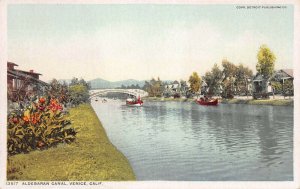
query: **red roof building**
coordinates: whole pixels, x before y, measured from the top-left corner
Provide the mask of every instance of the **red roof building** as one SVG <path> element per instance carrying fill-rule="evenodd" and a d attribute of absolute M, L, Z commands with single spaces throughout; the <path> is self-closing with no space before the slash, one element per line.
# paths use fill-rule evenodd
<path fill-rule="evenodd" d="M 8 95 L 8 99 L 15 101 L 21 100 L 24 98 L 37 93 L 39 88 L 44 86 L 48 86 L 48 84 L 44 82 L 39 79 L 40 73 L 36 73 L 32 70 L 28 71 L 26 71 L 15 69 L 16 65 L 17 67 L 18 65 L 12 62 L 7 62 L 7 81 Z"/>

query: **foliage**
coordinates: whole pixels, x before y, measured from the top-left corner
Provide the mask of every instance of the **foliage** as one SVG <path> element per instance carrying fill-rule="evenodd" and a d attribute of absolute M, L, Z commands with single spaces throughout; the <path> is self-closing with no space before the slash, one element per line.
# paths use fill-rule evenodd
<path fill-rule="evenodd" d="M 192 93 L 196 93 L 199 92 L 201 85 L 201 77 L 198 76 L 197 72 L 193 72 L 191 76 L 190 75 L 189 80 L 190 86 Z"/>
<path fill-rule="evenodd" d="M 236 83 L 237 89 L 239 94 L 244 94 L 248 95 L 249 91 L 248 89 L 248 85 L 250 84 L 253 73 L 252 70 L 247 67 L 243 66 L 243 64 L 241 64 L 237 67 L 236 74 Z"/>
<path fill-rule="evenodd" d="M 222 62 L 223 72 L 222 70 L 223 75 L 222 88 L 223 88 L 222 95 L 223 98 L 233 98 L 234 92 L 235 82 L 237 70 L 237 67 L 232 63 L 226 60 L 223 60 Z"/>
<path fill-rule="evenodd" d="M 126 86 L 122 84 L 121 87 L 117 87 L 117 89 L 141 89 L 141 88 L 138 84 L 134 85 L 134 84 Z"/>
<path fill-rule="evenodd" d="M 222 98 L 233 98 L 234 96 L 234 90 L 235 78 L 233 77 L 229 77 L 231 78 L 225 78 L 227 79 L 223 80 L 222 85 L 223 90 L 222 93 Z"/>
<path fill-rule="evenodd" d="M 82 104 L 74 108 L 70 108 L 67 118 L 72 120 L 72 126 L 77 131 L 81 131 L 76 134 L 76 142 L 73 142 L 69 145 L 59 145 L 55 148 L 34 152 L 36 153 L 22 154 L 9 157 L 7 164 L 7 180 L 14 180 L 53 181 L 89 181 L 111 181 L 115 180 L 119 181 L 124 180 L 135 180 L 134 172 L 125 156 L 121 153 L 117 149 L 109 140 L 104 129 L 92 108 L 89 104 Z"/>
<path fill-rule="evenodd" d="M 273 53 L 266 45 L 262 45 L 259 50 L 257 56 L 258 62 L 256 66 L 256 69 L 258 73 L 262 74 L 264 78 L 268 78 L 272 75 L 274 71 L 274 67 L 276 59 L 276 57 Z"/>
<path fill-rule="evenodd" d="M 69 94 L 68 87 L 65 81 L 62 85 L 58 80 L 54 79 L 50 82 L 50 87 L 48 91 L 48 95 L 52 97 L 53 98 L 57 98 L 59 101 L 61 103 L 65 105 L 66 105 L 69 100 Z"/>
<path fill-rule="evenodd" d="M 89 92 L 87 86 L 86 86 L 82 84 L 77 84 L 69 87 L 70 100 L 71 104 L 76 106 L 82 103 L 88 103 L 90 101 L 89 98 Z"/>
<path fill-rule="evenodd" d="M 73 78 L 69 86 L 69 101 L 71 104 L 76 106 L 82 103 L 88 103 L 90 102 L 89 95 L 89 89 L 91 88 L 89 83 L 88 83 L 83 79 L 78 80 L 78 78 Z"/>
<path fill-rule="evenodd" d="M 68 143 L 74 140 L 76 133 L 74 129 L 68 126 L 71 122 L 65 118 L 65 114 L 62 112 L 63 108 L 58 99 L 52 98 L 49 96 L 47 97 L 42 97 L 36 102 L 32 102 L 31 105 L 23 109 L 15 110 L 8 114 L 7 121 L 8 125 L 7 132 L 7 146 L 8 154 L 12 155 L 20 153 L 26 153 L 32 150 L 39 149 L 44 149 L 55 145 L 63 142 Z"/>
<path fill-rule="evenodd" d="M 187 84 L 187 82 L 183 80 L 180 80 L 180 93 L 187 98 L 193 97 L 192 96 L 192 92 Z"/>
<path fill-rule="evenodd" d="M 274 92 L 275 94 L 282 93 L 282 84 L 278 81 L 271 81 L 271 85 L 274 90 Z"/>
<path fill-rule="evenodd" d="M 226 80 L 226 78 L 231 78 L 236 76 L 237 68 L 234 64 L 224 59 L 222 62 L 223 72 L 223 76 Z"/>
<path fill-rule="evenodd" d="M 291 80 L 285 80 L 283 84 L 283 95 L 286 96 L 293 95 L 294 93 L 294 88 L 293 81 Z"/>
<path fill-rule="evenodd" d="M 159 77 L 158 78 L 156 81 L 153 77 L 149 82 L 147 81 L 145 81 L 145 86 L 144 84 L 143 90 L 147 91 L 150 97 L 161 97 L 164 87 L 163 89 L 163 84 Z"/>
<path fill-rule="evenodd" d="M 84 87 L 88 89 L 86 90 L 90 90 L 91 88 L 91 87 L 90 83 L 86 82 L 85 80 L 81 78 L 80 81 L 78 78 L 74 77 L 71 81 L 70 85 L 68 86 L 81 85 L 86 86 Z"/>
<path fill-rule="evenodd" d="M 222 71 L 219 68 L 217 64 L 215 64 L 212 69 L 211 71 L 206 72 L 204 78 L 203 78 L 206 83 L 207 83 L 208 87 L 208 93 L 209 95 L 213 95 L 220 94 L 220 88 L 223 75 Z"/>

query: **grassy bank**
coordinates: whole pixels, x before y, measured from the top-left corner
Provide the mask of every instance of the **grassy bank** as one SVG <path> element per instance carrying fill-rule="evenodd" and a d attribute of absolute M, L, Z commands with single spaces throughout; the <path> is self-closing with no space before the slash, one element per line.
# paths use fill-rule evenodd
<path fill-rule="evenodd" d="M 293 106 L 293 99 L 261 99 L 257 100 L 249 99 L 223 99 L 222 98 L 221 103 L 228 104 L 243 104 L 260 105 L 265 105 L 282 106 Z"/>
<path fill-rule="evenodd" d="M 69 117 L 72 121 L 72 124 L 76 131 L 78 131 L 76 141 L 70 144 L 62 144 L 54 148 L 42 151 L 34 151 L 28 154 L 20 154 L 9 157 L 7 165 L 7 180 L 42 180 L 46 181 L 53 180 L 87 180 L 103 181 L 126 180 L 136 180 L 133 171 L 124 155 L 117 150 L 110 142 L 100 122 L 91 106 L 86 104 L 70 109 Z"/>
<path fill-rule="evenodd" d="M 227 104 L 241 104 L 260 105 L 264 105 L 283 106 L 293 106 L 293 99 L 275 99 L 269 98 L 271 99 L 261 99 L 257 100 L 249 99 L 220 99 L 220 103 Z M 148 101 L 168 101 L 187 102 L 194 102 L 195 100 L 196 99 L 190 98 L 191 99 L 175 98 L 170 98 L 152 97 L 144 97 L 143 100 Z"/>

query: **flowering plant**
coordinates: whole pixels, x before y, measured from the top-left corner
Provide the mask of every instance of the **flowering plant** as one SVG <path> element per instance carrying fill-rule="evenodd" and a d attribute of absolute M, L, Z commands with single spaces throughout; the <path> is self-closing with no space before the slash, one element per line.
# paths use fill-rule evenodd
<path fill-rule="evenodd" d="M 15 110 L 8 114 L 7 120 L 8 126 L 7 132 L 8 132 L 7 140 L 7 144 L 8 154 L 11 155 L 21 153 L 25 153 L 37 149 L 44 149 L 58 144 L 59 143 L 68 143 L 75 140 L 76 132 L 73 128 L 69 126 L 71 122 L 66 117 L 66 112 L 63 111 L 63 107 L 57 98 L 53 98 L 49 96 L 47 97 L 41 97 L 36 100 L 31 102 L 29 106 L 23 109 L 19 109 Z"/>

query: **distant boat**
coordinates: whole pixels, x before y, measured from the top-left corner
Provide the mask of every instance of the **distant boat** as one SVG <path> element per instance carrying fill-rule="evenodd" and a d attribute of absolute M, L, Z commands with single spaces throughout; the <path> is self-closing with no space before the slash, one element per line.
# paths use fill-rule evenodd
<path fill-rule="evenodd" d="M 126 101 L 126 105 L 129 106 L 142 106 L 143 104 L 143 102 L 140 98 L 139 96 L 137 99 L 128 98 Z"/>
<path fill-rule="evenodd" d="M 199 98 L 201 99 L 197 99 L 196 102 L 201 105 L 209 105 L 214 106 L 218 105 L 218 99 L 209 99 L 205 100 L 204 98 Z"/>

